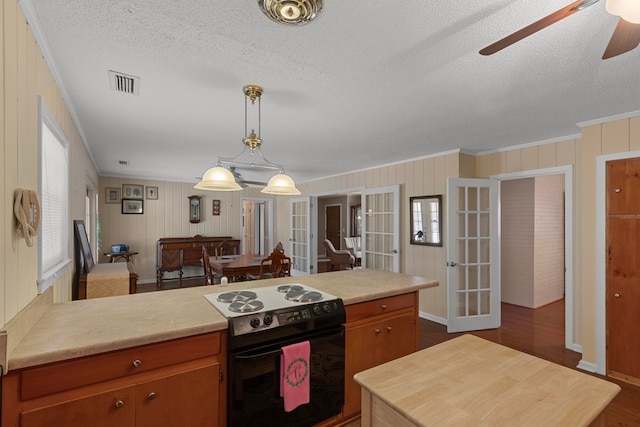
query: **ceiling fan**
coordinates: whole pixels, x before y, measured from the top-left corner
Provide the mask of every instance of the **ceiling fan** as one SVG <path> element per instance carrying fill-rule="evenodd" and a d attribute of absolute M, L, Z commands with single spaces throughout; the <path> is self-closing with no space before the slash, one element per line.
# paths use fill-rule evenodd
<path fill-rule="evenodd" d="M 640 2 L 636 0 L 606 0 L 606 11 L 613 15 L 620 16 L 620 18 L 602 58 L 607 59 L 632 50 L 640 44 Z M 483 55 L 491 55 L 539 31 L 598 2 L 600 0 L 578 0 L 561 9 L 560 9 L 482 49 L 478 52 Z"/>
<path fill-rule="evenodd" d="M 236 166 L 230 166 L 229 169 L 233 175 L 236 181 L 241 187 L 245 188 L 251 186 L 264 187 L 268 184 L 265 182 L 253 181 L 244 179 Z"/>

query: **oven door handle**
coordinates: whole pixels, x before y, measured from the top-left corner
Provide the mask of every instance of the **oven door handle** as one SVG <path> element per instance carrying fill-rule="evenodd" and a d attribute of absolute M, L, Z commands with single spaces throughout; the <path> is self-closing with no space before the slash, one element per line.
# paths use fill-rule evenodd
<path fill-rule="evenodd" d="M 250 354 L 246 355 L 235 355 L 234 358 L 240 360 L 244 360 L 253 359 L 258 357 L 262 357 L 274 355 L 282 352 L 281 348 L 278 348 L 274 350 L 261 353 Z"/>
<path fill-rule="evenodd" d="M 274 348 L 270 346 L 271 350 L 264 351 L 259 353 L 249 352 L 244 352 L 239 354 L 235 354 L 233 357 L 238 360 L 244 360 L 274 355 L 282 353 L 282 346 Z M 332 333 L 299 340 L 297 342 L 309 341 L 312 344 L 334 338 L 339 336 L 344 335 L 344 328 L 342 327 L 337 331 L 333 331 Z"/>

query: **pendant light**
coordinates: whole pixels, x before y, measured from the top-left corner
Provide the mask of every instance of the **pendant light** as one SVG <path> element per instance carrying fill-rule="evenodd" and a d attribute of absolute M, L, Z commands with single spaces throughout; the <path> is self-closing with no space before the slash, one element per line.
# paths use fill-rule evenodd
<path fill-rule="evenodd" d="M 260 136 L 261 128 L 261 99 L 263 88 L 257 85 L 245 85 L 242 90 L 245 95 L 245 136 L 243 140 L 243 150 L 236 156 L 229 158 L 219 157 L 216 166 L 206 171 L 201 181 L 193 187 L 197 189 L 213 191 L 237 191 L 242 190 L 234 175 L 228 168 L 249 167 L 253 169 L 278 170 L 277 174 L 270 179 L 266 187 L 261 190 L 261 193 L 277 195 L 301 195 L 292 178 L 285 174 L 283 165 L 274 163 L 268 160 L 264 155 L 261 148 L 262 140 Z M 249 108 L 257 108 L 257 134 L 254 127 L 249 133 L 248 118 Z M 251 154 L 258 153 L 262 161 L 258 163 L 254 162 L 241 161 L 240 158 L 248 149 Z"/>

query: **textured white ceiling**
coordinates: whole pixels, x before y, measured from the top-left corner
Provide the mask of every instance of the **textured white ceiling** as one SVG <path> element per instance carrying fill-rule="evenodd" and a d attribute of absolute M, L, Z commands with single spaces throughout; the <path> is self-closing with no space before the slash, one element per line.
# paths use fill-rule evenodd
<path fill-rule="evenodd" d="M 568 4 L 571 0 L 421 1 L 325 0 L 325 8 L 317 19 L 304 27 L 286 27 L 267 20 L 254 0 L 131 0 L 21 0 L 31 25 L 44 35 L 45 50 L 51 54 L 55 69 L 102 176 L 121 176 L 193 182 L 220 157 L 231 157 L 241 151 L 244 132 L 244 84 L 262 84 L 262 133 L 264 154 L 272 161 L 282 163 L 297 182 L 459 148 L 476 152 L 579 134 L 578 123 L 640 110 L 639 49 L 605 61 L 600 59 L 618 19 L 606 13 L 604 0 L 488 58 L 477 53 L 482 47 Z M 139 97 L 109 90 L 109 69 L 141 77 Z M 268 179 L 250 171 L 241 171 L 247 179 Z M 119 166 L 118 160 L 128 160 L 129 166 Z"/>

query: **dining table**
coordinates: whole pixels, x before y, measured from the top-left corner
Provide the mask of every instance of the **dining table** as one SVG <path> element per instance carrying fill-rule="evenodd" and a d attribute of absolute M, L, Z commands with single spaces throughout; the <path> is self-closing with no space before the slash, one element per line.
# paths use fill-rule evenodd
<path fill-rule="evenodd" d="M 210 256 L 210 264 L 216 275 L 220 275 L 228 278 L 229 282 L 233 282 L 241 278 L 246 278 L 248 275 L 259 276 L 260 272 L 260 264 L 265 255 L 259 254 L 244 254 L 240 255 Z"/>

